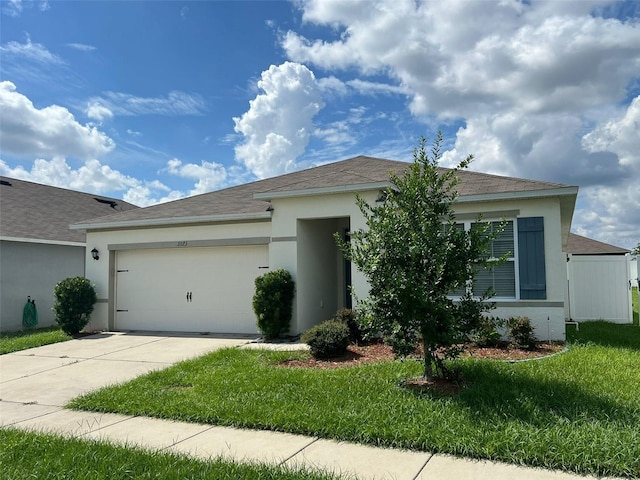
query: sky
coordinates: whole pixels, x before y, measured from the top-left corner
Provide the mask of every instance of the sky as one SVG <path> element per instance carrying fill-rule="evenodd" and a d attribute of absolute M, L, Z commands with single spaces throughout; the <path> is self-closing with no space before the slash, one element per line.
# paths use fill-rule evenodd
<path fill-rule="evenodd" d="M 421 1 L 417 0 L 203 1 L 112 1 L 0 0 L 0 175 L 123 199 L 142 207 L 360 155 L 410 161 L 421 135 L 431 142 L 439 130 L 445 138 L 442 166 L 452 167 L 469 154 L 475 155 L 470 170 L 579 186 L 572 232 L 631 249 L 640 242 L 640 1 L 474 0 Z"/>

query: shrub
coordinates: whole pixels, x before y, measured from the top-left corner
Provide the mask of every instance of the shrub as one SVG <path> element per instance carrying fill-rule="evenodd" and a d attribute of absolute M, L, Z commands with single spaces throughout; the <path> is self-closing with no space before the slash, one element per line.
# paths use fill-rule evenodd
<path fill-rule="evenodd" d="M 337 311 L 335 318 L 336 320 L 344 323 L 347 327 L 349 331 L 349 339 L 351 343 L 360 343 L 363 339 L 363 335 L 361 327 L 359 322 L 357 313 L 355 310 L 343 308 Z"/>
<path fill-rule="evenodd" d="M 53 307 L 56 317 L 56 321 L 64 332 L 69 335 L 77 335 L 88 323 L 95 304 L 97 300 L 97 296 L 94 288 L 88 279 L 81 277 L 70 277 L 56 284 L 54 291 L 55 298 Z"/>
<path fill-rule="evenodd" d="M 496 347 L 500 342 L 502 337 L 498 329 L 499 327 L 503 327 L 506 322 L 498 317 L 483 317 L 479 321 L 477 326 L 470 335 L 470 340 L 475 346 L 482 347 Z"/>
<path fill-rule="evenodd" d="M 535 349 L 536 345 L 536 338 L 534 334 L 534 329 L 530 319 L 527 317 L 510 317 L 506 323 L 507 335 L 514 344 L 520 348 L 531 350 Z"/>
<path fill-rule="evenodd" d="M 345 353 L 349 344 L 349 330 L 345 323 L 336 319 L 332 319 L 321 323 L 313 327 L 302 335 L 301 341 L 309 345 L 312 355 L 316 358 L 328 358 L 341 355 Z"/>
<path fill-rule="evenodd" d="M 255 292 L 252 303 L 254 312 L 257 318 L 257 325 L 260 331 L 269 339 L 276 338 L 281 334 L 289 331 L 290 322 L 292 317 L 292 308 L 295 291 L 295 284 L 289 272 L 283 269 L 279 269 L 268 273 L 255 279 Z"/>

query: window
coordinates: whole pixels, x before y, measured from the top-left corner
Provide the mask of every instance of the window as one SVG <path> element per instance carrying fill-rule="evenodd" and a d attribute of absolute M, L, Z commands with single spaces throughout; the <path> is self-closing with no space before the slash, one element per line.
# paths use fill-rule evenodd
<path fill-rule="evenodd" d="M 507 299 L 518 299 L 543 300 L 547 298 L 546 291 L 545 247 L 544 234 L 544 217 L 523 217 L 516 220 L 509 220 L 505 222 L 504 228 L 490 244 L 487 259 L 497 259 L 507 254 L 506 261 L 489 269 L 482 269 L 477 272 L 469 286 L 474 295 L 481 296 L 490 286 L 494 290 L 496 298 Z M 470 230 L 479 224 L 471 221 L 457 223 L 455 228 Z M 493 220 L 490 224 L 490 231 L 497 231 L 502 222 Z M 466 290 L 461 288 L 450 293 L 455 297 L 462 296 Z"/>
<path fill-rule="evenodd" d="M 515 251 L 514 228 L 513 221 L 508 221 L 504 223 L 504 228 L 489 245 L 488 257 L 484 259 L 493 260 L 500 259 L 503 255 L 507 255 L 505 262 L 486 269 L 480 269 L 474 277 L 472 287 L 474 295 L 479 296 L 485 293 L 487 289 L 492 288 L 496 297 L 512 298 L 516 298 Z M 490 222 L 488 233 L 493 233 L 498 231 L 502 222 Z M 472 223 L 471 228 L 478 224 Z"/>

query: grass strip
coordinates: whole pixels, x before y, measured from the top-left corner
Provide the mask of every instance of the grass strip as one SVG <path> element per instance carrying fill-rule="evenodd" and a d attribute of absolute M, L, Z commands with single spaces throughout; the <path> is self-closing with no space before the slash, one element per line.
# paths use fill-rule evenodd
<path fill-rule="evenodd" d="M 27 432 L 11 429 L 0 429 L 0 470 L 2 478 L 15 480 L 40 479 L 57 480 L 148 479 L 179 480 L 192 479 L 235 480 L 239 479 L 252 480 L 331 480 L 339 477 L 308 470 L 286 468 L 261 464 L 242 464 L 220 459 L 204 461 L 177 454 L 143 450 L 136 447 L 124 447 L 93 440 L 88 441 L 63 437 L 58 435 Z"/>
<path fill-rule="evenodd" d="M 584 474 L 640 477 L 640 331 L 637 327 L 596 323 L 592 325 L 582 324 L 569 352 L 548 359 L 514 364 L 494 361 L 467 359 L 458 361 L 467 385 L 459 394 L 448 397 L 410 391 L 398 386 L 400 380 L 421 374 L 421 364 L 414 361 L 390 361 L 335 370 L 292 369 L 276 366 L 279 361 L 306 353 L 226 349 L 149 374 L 124 384 L 105 388 L 74 400 L 69 406 L 74 408 L 297 433 L 375 445 L 445 453 L 569 471 Z"/>
<path fill-rule="evenodd" d="M 21 331 L 15 332 L 5 332 L 0 334 L 0 354 L 4 354 L 55 343 L 66 341 L 72 338 L 63 332 L 58 326 Z"/>

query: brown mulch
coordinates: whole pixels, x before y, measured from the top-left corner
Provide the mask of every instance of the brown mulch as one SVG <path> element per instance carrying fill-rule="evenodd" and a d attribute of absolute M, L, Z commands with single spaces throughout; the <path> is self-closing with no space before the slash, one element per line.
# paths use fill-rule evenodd
<path fill-rule="evenodd" d="M 380 342 L 358 345 L 350 345 L 344 355 L 324 360 L 316 359 L 312 357 L 302 360 L 291 359 L 281 362 L 279 366 L 290 367 L 326 369 L 331 369 L 358 365 L 393 359 L 394 355 L 390 346 Z M 460 357 L 468 357 L 509 361 L 517 361 L 544 357 L 564 350 L 564 344 L 548 343 L 538 343 L 536 350 L 524 350 L 505 344 L 495 348 L 467 347 Z"/>

